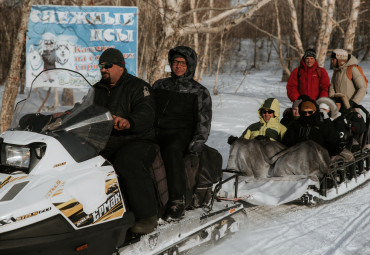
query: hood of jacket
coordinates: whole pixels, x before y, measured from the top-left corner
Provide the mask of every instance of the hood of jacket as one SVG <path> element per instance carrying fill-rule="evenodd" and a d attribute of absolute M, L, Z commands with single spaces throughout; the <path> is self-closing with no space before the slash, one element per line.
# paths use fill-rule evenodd
<path fill-rule="evenodd" d="M 279 101 L 275 98 L 269 98 L 265 100 L 264 100 L 259 109 L 258 108 L 258 113 L 260 120 L 261 123 L 263 123 L 265 122 L 263 118 L 261 113 L 261 109 L 270 109 L 274 110 L 274 117 L 273 119 L 277 120 L 279 123 L 280 114 L 280 110 Z"/>
<path fill-rule="evenodd" d="M 321 103 L 324 103 L 328 105 L 330 109 L 331 114 L 331 118 L 334 119 L 335 119 L 340 116 L 339 115 L 338 112 L 339 112 L 337 107 L 335 103 L 331 98 L 325 97 L 320 97 L 316 102 L 319 107 Z"/>
<path fill-rule="evenodd" d="M 355 56 L 351 55 L 349 55 L 349 60 L 343 65 L 338 68 L 335 69 L 345 69 L 352 65 L 358 65 L 359 62 Z"/>
<path fill-rule="evenodd" d="M 171 68 L 171 76 L 176 79 L 187 80 L 191 80 L 194 76 L 197 64 L 197 56 L 196 52 L 192 49 L 186 46 L 177 46 L 169 51 L 168 56 L 168 60 L 170 64 Z M 185 59 L 187 63 L 187 68 L 186 73 L 179 77 L 174 74 L 172 70 L 172 58 L 178 54 L 184 56 Z"/>

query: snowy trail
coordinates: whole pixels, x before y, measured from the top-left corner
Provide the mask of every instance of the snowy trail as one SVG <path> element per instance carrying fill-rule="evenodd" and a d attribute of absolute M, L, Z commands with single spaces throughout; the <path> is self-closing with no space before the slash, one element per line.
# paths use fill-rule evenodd
<path fill-rule="evenodd" d="M 222 254 L 269 254 L 273 255 L 284 254 L 312 254 L 316 255 L 323 254 L 329 255 L 346 254 L 370 254 L 370 238 L 368 234 L 370 230 L 370 195 L 369 197 L 370 183 L 365 185 L 335 201 L 315 206 L 307 206 L 292 204 L 275 207 L 256 207 L 246 208 L 247 212 L 248 220 L 246 227 L 232 237 L 224 240 L 214 247 L 208 247 L 207 251 L 200 254 L 209 254 L 213 255 Z"/>
<path fill-rule="evenodd" d="M 245 255 L 253 254 L 260 255 L 294 255 L 298 254 L 309 255 L 366 255 L 370 254 L 370 190 L 370 182 L 367 183 L 343 196 L 332 201 L 323 203 L 313 206 L 304 206 L 291 203 L 275 207 L 269 206 L 252 207 L 246 208 L 248 220 L 247 225 L 232 237 L 222 240 L 214 247 L 207 246 L 194 250 L 190 254 L 222 255 L 226 254 Z M 229 152 L 229 146 L 226 141 L 229 135 L 239 136 L 247 126 L 258 120 L 257 110 L 263 100 L 269 97 L 279 98 L 281 115 L 285 108 L 290 107 L 291 103 L 286 96 L 285 84 L 281 83 L 279 76 L 269 70 L 254 74 L 250 74 L 236 94 L 234 93 L 240 77 L 230 77 L 229 82 L 226 76 L 222 77 L 224 86 L 220 88 L 219 96 L 213 96 L 213 107 L 214 113 L 211 134 L 207 143 L 221 152 L 225 169 Z M 365 108 L 370 109 L 370 97 L 368 93 L 362 103 Z M 210 77 L 203 82 L 210 89 L 214 82 Z M 365 68 L 365 72 L 370 76 L 370 68 Z M 329 70 L 329 78 L 332 74 L 332 70 Z"/>

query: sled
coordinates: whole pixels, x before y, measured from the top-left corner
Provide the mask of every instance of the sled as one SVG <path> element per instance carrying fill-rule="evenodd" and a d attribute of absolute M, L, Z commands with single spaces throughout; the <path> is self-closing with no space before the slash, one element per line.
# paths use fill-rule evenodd
<path fill-rule="evenodd" d="M 238 231 L 244 220 L 245 214 L 243 204 L 227 201 L 203 203 L 199 208 L 186 211 L 185 216 L 177 222 L 169 222 L 161 221 L 155 232 L 141 236 L 134 236 L 129 232 L 135 221 L 134 216 L 126 204 L 121 184 L 112 164 L 98 154 L 105 146 L 113 125 L 112 117 L 109 111 L 93 104 L 94 91 L 88 81 L 79 73 L 65 69 L 52 69 L 41 72 L 34 80 L 27 99 L 17 104 L 11 126 L 8 130 L 0 135 L 1 154 L 0 173 L 0 254 L 97 254 L 101 255 L 122 254 L 171 254 L 184 251 L 204 242 L 215 242 L 227 235 Z M 62 92 L 66 88 L 73 89 L 74 105 L 60 105 Z M 158 175 L 157 187 L 163 187 L 163 176 Z M 166 202 L 166 196 L 162 194 L 162 202 Z"/>
<path fill-rule="evenodd" d="M 276 142 L 266 141 L 247 141 L 242 139 L 239 141 L 241 148 L 238 148 L 234 154 L 230 153 L 229 164 L 232 167 L 223 171 L 226 175 L 231 173 L 238 176 L 234 185 L 226 185 L 219 191 L 218 195 L 219 199 L 230 199 L 235 197 L 239 200 L 255 205 L 278 205 L 293 202 L 300 202 L 307 204 L 332 200 L 356 188 L 370 180 L 370 172 L 369 117 L 369 113 L 361 104 L 355 107 L 361 109 L 365 117 L 366 130 L 357 146 L 353 146 L 351 152 L 345 150 L 338 156 L 330 158 L 327 153 L 321 150 L 321 154 L 313 159 L 314 168 L 320 169 L 320 171 L 311 169 L 305 175 L 298 171 L 296 175 L 282 174 L 275 176 L 273 175 L 275 170 L 271 170 L 277 162 L 273 159 L 281 154 L 295 155 L 285 151 L 291 150 L 291 148 L 281 149 L 281 145 Z M 306 142 L 306 144 L 296 146 L 307 146 L 306 154 L 311 152 L 308 149 L 318 145 L 313 142 Z M 254 155 L 249 158 L 249 154 L 257 151 L 260 154 Z M 294 169 L 285 172 L 294 172 Z M 297 162 L 301 159 L 296 157 Z M 242 143 L 248 144 L 245 147 Z M 285 167 L 293 167 L 285 165 Z"/>

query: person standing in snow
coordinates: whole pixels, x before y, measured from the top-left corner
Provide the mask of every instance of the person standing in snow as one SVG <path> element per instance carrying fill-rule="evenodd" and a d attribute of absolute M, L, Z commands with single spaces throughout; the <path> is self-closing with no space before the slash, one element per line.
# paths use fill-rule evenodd
<path fill-rule="evenodd" d="M 316 52 L 312 49 L 308 49 L 304 54 L 300 62 L 300 66 L 294 69 L 291 74 L 288 80 L 287 87 L 287 95 L 291 102 L 295 102 L 300 95 L 308 95 L 312 100 L 316 100 L 321 97 L 328 97 L 329 85 L 329 78 L 327 73 L 325 69 L 318 66 L 316 59 Z"/>
<path fill-rule="evenodd" d="M 136 220 L 135 224 L 130 230 L 136 234 L 147 234 L 153 231 L 157 225 L 157 216 L 158 212 L 156 194 L 154 183 L 149 172 L 149 168 L 154 160 L 156 155 L 154 144 L 154 129 L 155 107 L 154 99 L 150 85 L 144 81 L 128 73 L 125 67 L 125 62 L 122 53 L 118 50 L 113 48 L 109 48 L 102 53 L 99 60 L 99 65 L 102 77 L 100 81 L 93 86 L 95 91 L 94 103 L 100 106 L 107 108 L 112 114 L 114 121 L 114 128 L 111 133 L 109 140 L 105 149 L 100 153 L 111 161 L 118 174 L 123 185 L 124 194 L 130 208 L 134 213 Z"/>
<path fill-rule="evenodd" d="M 184 215 L 186 186 L 185 167 L 184 156 L 188 153 L 198 156 L 201 152 L 210 132 L 212 115 L 212 103 L 209 90 L 197 82 L 193 79 L 197 63 L 197 56 L 194 50 L 185 46 L 177 46 L 169 51 L 168 58 L 171 68 L 171 77 L 163 79 L 157 80 L 153 85 L 156 103 L 156 120 L 155 122 L 157 142 L 159 144 L 167 175 L 168 188 L 169 194 L 169 207 L 164 218 L 178 219 Z"/>
<path fill-rule="evenodd" d="M 353 104 L 352 101 L 356 103 L 356 104 L 360 104 L 366 94 L 366 83 L 364 78 L 361 74 L 359 70 L 356 66 L 358 65 L 358 61 L 353 55 L 349 55 L 346 50 L 340 49 L 335 49 L 332 53 L 331 57 L 331 61 L 335 70 L 332 77 L 330 86 L 329 95 L 331 97 L 336 93 L 344 94 L 349 101 L 352 107 Z M 352 73 L 352 80 L 349 79 L 347 75 L 347 69 L 351 66 L 353 66 L 351 71 Z"/>

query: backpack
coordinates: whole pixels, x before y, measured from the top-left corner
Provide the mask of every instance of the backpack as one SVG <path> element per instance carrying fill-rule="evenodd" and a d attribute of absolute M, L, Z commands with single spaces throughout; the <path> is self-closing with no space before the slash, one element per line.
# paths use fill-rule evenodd
<path fill-rule="evenodd" d="M 352 81 L 353 83 L 352 78 L 353 78 L 352 75 L 352 69 L 354 66 L 359 70 L 365 81 L 366 87 L 367 89 L 368 85 L 368 81 L 366 77 L 363 72 L 363 70 L 360 66 L 356 65 L 350 65 L 347 69 L 347 73 L 346 71 L 348 79 Z"/>

